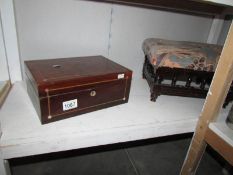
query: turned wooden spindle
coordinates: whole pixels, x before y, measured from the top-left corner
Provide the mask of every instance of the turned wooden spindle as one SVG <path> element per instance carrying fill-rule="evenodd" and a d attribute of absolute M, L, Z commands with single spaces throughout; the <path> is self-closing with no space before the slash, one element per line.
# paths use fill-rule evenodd
<path fill-rule="evenodd" d="M 163 80 L 162 76 L 158 76 L 157 78 L 158 84 L 161 84 Z"/>
<path fill-rule="evenodd" d="M 185 84 L 186 87 L 190 87 L 192 81 L 192 77 L 190 76 L 189 76 L 186 82 L 186 86 Z"/>
<path fill-rule="evenodd" d="M 174 86 L 176 85 L 177 77 L 175 73 L 173 76 L 171 85 Z"/>
<path fill-rule="evenodd" d="M 200 88 L 203 90 L 205 89 L 206 82 L 207 82 L 205 78 L 203 78 L 201 82 Z"/>

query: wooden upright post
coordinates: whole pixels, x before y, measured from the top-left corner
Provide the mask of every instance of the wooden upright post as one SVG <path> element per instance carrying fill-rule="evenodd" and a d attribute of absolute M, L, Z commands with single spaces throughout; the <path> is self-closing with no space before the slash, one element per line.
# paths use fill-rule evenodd
<path fill-rule="evenodd" d="M 224 47 L 217 67 L 207 96 L 206 100 L 199 118 L 195 132 L 190 145 L 189 150 L 187 154 L 180 174 L 183 175 L 191 175 L 195 174 L 196 170 L 204 152 L 206 147 L 206 143 L 204 139 L 209 123 L 215 121 L 218 115 L 223 104 L 233 79 L 233 25 L 232 23 L 224 46 Z"/>
<path fill-rule="evenodd" d="M 11 175 L 10 167 L 8 161 L 3 159 L 1 149 L 0 150 L 0 175 Z"/>

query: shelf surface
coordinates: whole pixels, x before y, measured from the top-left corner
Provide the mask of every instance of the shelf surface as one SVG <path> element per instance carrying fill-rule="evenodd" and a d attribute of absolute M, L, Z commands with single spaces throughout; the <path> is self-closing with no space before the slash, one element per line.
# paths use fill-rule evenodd
<path fill-rule="evenodd" d="M 228 127 L 224 121 L 222 122 L 210 123 L 209 128 L 220 137 L 226 142 L 233 147 L 233 130 Z"/>
<path fill-rule="evenodd" d="M 133 80 L 130 95 L 129 102 L 125 104 L 62 120 L 44 125 L 41 124 L 28 96 L 25 88 L 22 82 L 15 83 L 0 112 L 0 117 L 2 129 L 2 135 L 0 145 L 4 159 L 31 155 L 75 149 L 101 145 L 138 140 L 184 133 L 193 132 L 200 112 L 204 103 L 204 99 L 170 96 L 160 95 L 156 102 L 151 102 L 149 96 L 149 88 L 145 80 Z"/>
<path fill-rule="evenodd" d="M 233 5 L 233 1 L 231 0 L 181 0 L 177 1 L 171 0 L 155 0 L 157 1 L 151 0 L 101 0 L 97 2 L 107 2 L 120 4 L 127 5 L 137 6 L 141 7 L 154 8 L 171 10 L 187 12 L 190 12 L 194 14 L 204 14 L 213 15 L 225 13 L 226 9 L 230 9 L 232 10 Z M 228 11 L 228 13 L 232 14 L 232 11 Z M 96 0 L 88 0 L 91 1 L 98 1 Z"/>
<path fill-rule="evenodd" d="M 231 0 L 198 0 L 201 1 L 206 2 L 204 1 L 209 2 L 210 2 L 222 5 L 233 6 L 233 1 Z"/>
<path fill-rule="evenodd" d="M 211 123 L 208 128 L 205 137 L 205 141 L 215 150 L 226 160 L 232 165 L 233 165 L 233 130 L 229 129 L 225 122 L 217 122 L 215 123 Z"/>

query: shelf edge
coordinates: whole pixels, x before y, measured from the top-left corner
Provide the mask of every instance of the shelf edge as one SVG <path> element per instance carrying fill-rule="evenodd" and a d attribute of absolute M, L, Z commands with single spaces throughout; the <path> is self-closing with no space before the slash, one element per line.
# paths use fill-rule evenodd
<path fill-rule="evenodd" d="M 206 133 L 205 136 L 205 141 L 226 160 L 232 165 L 233 165 L 233 146 L 231 145 L 227 142 L 220 136 L 214 131 L 210 128 L 208 128 Z"/>

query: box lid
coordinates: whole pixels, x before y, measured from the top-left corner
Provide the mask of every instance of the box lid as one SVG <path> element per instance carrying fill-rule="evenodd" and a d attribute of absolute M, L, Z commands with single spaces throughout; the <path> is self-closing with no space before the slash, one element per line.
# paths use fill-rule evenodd
<path fill-rule="evenodd" d="M 53 91 L 55 94 L 64 92 L 63 89 L 74 86 L 76 87 L 97 82 L 106 81 L 114 79 L 119 79 L 132 76 L 132 71 L 102 56 L 92 56 L 90 57 L 81 57 L 65 58 L 53 59 L 39 60 L 25 61 L 26 69 L 30 72 L 27 74 L 31 74 L 28 79 L 33 79 L 32 82 L 36 83 L 36 85 L 38 92 L 37 92 L 40 97 L 48 95 L 45 92 L 51 89 L 57 89 L 57 91 Z"/>

